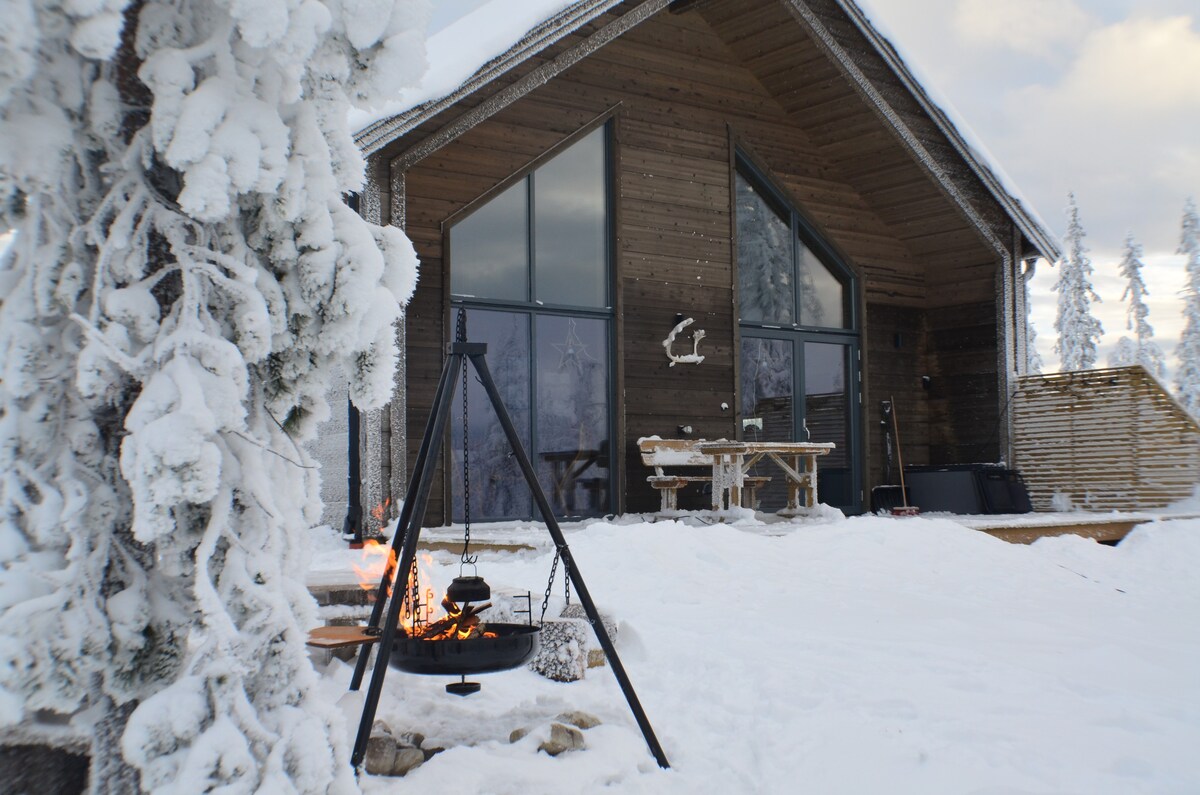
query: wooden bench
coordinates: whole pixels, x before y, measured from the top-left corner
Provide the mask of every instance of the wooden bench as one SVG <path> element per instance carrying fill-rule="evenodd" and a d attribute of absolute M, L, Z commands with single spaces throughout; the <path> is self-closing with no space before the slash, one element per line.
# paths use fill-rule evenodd
<path fill-rule="evenodd" d="M 661 439 L 652 437 L 639 439 L 638 444 L 642 460 L 645 465 L 654 469 L 655 474 L 647 477 L 648 483 L 660 493 L 661 513 L 678 511 L 678 490 L 691 483 L 713 483 L 714 457 L 697 449 L 697 445 L 704 440 Z M 744 507 L 754 508 L 756 501 L 756 489 L 770 481 L 771 477 L 746 476 L 742 490 L 742 502 Z M 685 473 L 666 473 L 665 468 L 691 470 Z M 702 474 L 695 471 L 702 467 L 708 471 Z"/>

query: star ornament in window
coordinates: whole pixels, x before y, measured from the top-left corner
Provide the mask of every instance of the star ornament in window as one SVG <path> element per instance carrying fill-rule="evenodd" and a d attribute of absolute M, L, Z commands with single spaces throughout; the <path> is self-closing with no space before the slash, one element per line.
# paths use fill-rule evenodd
<path fill-rule="evenodd" d="M 563 343 L 552 343 L 553 347 L 561 353 L 559 369 L 562 370 L 569 366 L 573 366 L 582 375 L 584 363 L 594 363 L 598 361 L 588 352 L 587 347 L 577 335 L 576 330 L 576 323 L 572 318 L 569 322 L 568 333 Z"/>

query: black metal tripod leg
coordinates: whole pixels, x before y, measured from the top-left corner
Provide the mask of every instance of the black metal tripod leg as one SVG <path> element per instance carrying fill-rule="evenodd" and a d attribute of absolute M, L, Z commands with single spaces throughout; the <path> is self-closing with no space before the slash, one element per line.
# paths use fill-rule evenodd
<path fill-rule="evenodd" d="M 570 579 L 602 648 L 650 750 L 661 768 L 670 768 L 669 763 L 643 710 L 576 565 L 571 556 L 564 537 L 510 417 L 487 367 L 484 355 L 471 353 L 469 357 L 486 391 L 550 533 L 567 566 Z"/>
<path fill-rule="evenodd" d="M 411 519 L 416 485 L 420 482 L 429 460 L 430 450 L 441 443 L 433 435 L 433 413 L 427 423 L 422 442 L 411 473 L 406 497 L 391 540 L 391 549 L 398 559 L 405 531 Z M 389 590 L 392 586 L 392 573 L 386 566 L 377 590 L 368 626 L 374 628 L 379 627 Z M 445 364 L 436 389 L 433 405 L 435 409 L 442 403 L 444 394 L 451 394 L 453 390 L 451 383 L 457 375 L 457 370 L 451 371 L 449 357 Z M 363 644 L 360 648 L 349 689 L 356 692 L 361 685 L 373 644 Z M 461 357 L 455 360 L 461 364 Z"/>
<path fill-rule="evenodd" d="M 450 404 L 458 371 L 461 367 L 461 355 L 451 354 L 445 365 L 450 373 L 446 388 L 435 405 L 427 433 L 427 439 L 430 443 L 426 462 L 420 473 L 415 493 L 410 492 L 406 499 L 406 509 L 411 502 L 412 507 L 408 525 L 404 529 L 402 548 L 399 555 L 396 582 L 407 582 L 407 574 L 411 569 L 436 465 L 440 440 L 445 430 L 450 412 Z M 387 617 L 383 625 L 371 679 L 367 691 L 359 727 L 351 759 L 352 764 L 356 769 L 363 761 L 383 686 L 403 599 L 401 586 L 394 590 L 388 605 Z"/>

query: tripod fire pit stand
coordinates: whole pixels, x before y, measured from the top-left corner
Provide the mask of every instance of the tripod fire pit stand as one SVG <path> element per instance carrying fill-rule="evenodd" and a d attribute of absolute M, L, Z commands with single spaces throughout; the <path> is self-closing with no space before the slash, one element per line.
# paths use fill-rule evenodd
<path fill-rule="evenodd" d="M 436 465 L 437 456 L 450 414 L 450 404 L 459 372 L 469 359 L 489 398 L 558 552 L 567 569 L 567 574 L 650 750 L 660 767 L 668 768 L 669 764 L 636 695 L 575 562 L 488 368 L 485 359 L 487 344 L 458 341 L 448 345 L 447 356 L 435 395 L 434 404 L 412 472 L 407 495 L 392 540 L 392 550 L 398 555 L 397 578 L 411 571 Z M 356 769 L 362 764 L 394 644 L 403 601 L 402 584 L 388 600 L 392 584 L 392 570 L 385 567 L 365 635 L 380 634 L 377 654 L 351 759 Z M 356 690 L 360 687 L 370 653 L 370 645 L 362 645 L 349 689 Z M 387 603 L 387 617 L 382 616 Z"/>

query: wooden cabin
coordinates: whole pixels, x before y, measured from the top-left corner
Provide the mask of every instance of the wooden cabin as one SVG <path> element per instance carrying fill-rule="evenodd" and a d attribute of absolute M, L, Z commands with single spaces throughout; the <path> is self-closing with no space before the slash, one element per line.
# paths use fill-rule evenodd
<path fill-rule="evenodd" d="M 359 205 L 370 220 L 402 226 L 421 258 L 419 282 L 402 327 L 403 359 L 393 404 L 364 423 L 367 506 L 402 495 L 460 308 L 465 311 L 468 339 L 489 343 L 488 362 L 557 512 L 566 517 L 655 510 L 658 504 L 635 444 L 640 437 L 819 441 L 838 445 L 820 465 L 821 500 L 851 513 L 866 509 L 871 488 L 896 475 L 883 428 L 883 403 L 895 399 L 905 465 L 1010 461 L 1012 433 L 1006 397 L 1025 364 L 1023 280 L 1038 257 L 1058 257 L 1049 234 L 970 147 L 852 0 L 581 0 L 540 25 L 452 93 L 362 129 L 356 139 L 369 158 L 370 180 Z M 466 431 L 458 399 L 425 523 L 462 520 L 462 436 L 468 436 L 473 521 L 530 517 L 535 511 L 479 386 L 472 378 Z M 761 492 L 764 510 L 778 497 Z"/>

